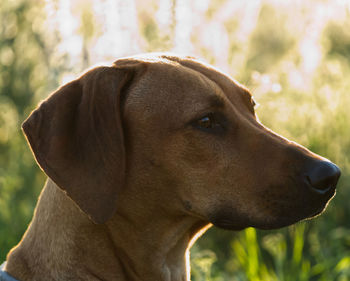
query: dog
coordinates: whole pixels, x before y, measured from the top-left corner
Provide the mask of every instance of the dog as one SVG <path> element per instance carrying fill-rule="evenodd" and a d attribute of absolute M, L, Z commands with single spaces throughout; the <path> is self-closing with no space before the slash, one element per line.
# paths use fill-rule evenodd
<path fill-rule="evenodd" d="M 341 171 L 336 165 L 298 144 L 280 136 L 262 125 L 255 114 L 255 103 L 250 93 L 245 87 L 213 67 L 193 58 L 162 54 L 118 59 L 112 66 L 97 67 L 87 72 L 77 79 L 60 88 L 39 105 L 30 115 L 22 127 L 37 162 L 48 178 L 40 197 L 31 223 L 19 244 L 9 252 L 3 274 L 22 281 L 58 280 L 179 281 L 189 280 L 189 249 L 199 235 L 212 225 L 228 230 L 241 230 L 247 227 L 266 229 L 280 228 L 320 214 L 334 194 Z"/>

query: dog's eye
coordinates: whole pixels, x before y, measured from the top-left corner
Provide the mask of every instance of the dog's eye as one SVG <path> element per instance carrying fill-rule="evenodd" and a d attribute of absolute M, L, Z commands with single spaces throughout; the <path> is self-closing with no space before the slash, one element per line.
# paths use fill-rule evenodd
<path fill-rule="evenodd" d="M 211 113 L 209 113 L 204 116 L 196 120 L 191 124 L 196 128 L 206 132 L 219 133 L 225 130 L 223 125 L 225 122 L 225 118 L 219 114 Z"/>
<path fill-rule="evenodd" d="M 209 114 L 205 116 L 198 120 L 197 123 L 200 128 L 204 128 L 206 129 L 213 128 L 215 124 L 215 122 L 212 114 Z"/>

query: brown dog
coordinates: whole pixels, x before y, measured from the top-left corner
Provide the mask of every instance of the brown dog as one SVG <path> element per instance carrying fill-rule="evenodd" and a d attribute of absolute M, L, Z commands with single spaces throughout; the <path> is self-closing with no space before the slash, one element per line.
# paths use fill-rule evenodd
<path fill-rule="evenodd" d="M 49 178 L 41 195 L 32 221 L 21 242 L 9 254 L 5 270 L 19 280 L 81 280 L 170 281 L 189 280 L 188 260 L 189 248 L 199 233 L 212 224 L 226 229 L 239 230 L 249 226 L 267 229 L 283 227 L 321 213 L 334 194 L 340 171 L 335 165 L 323 158 L 265 128 L 256 118 L 252 97 L 248 90 L 216 69 L 193 59 L 165 56 L 158 56 L 120 59 L 110 67 L 95 68 L 76 80 L 62 87 L 41 104 L 22 125 L 37 161 Z"/>

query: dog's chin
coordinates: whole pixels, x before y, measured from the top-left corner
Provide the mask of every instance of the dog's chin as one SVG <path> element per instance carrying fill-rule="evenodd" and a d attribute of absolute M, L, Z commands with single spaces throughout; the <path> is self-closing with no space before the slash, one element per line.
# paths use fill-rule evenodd
<path fill-rule="evenodd" d="M 219 211 L 221 212 L 217 212 L 211 216 L 210 217 L 210 221 L 213 225 L 217 227 L 225 230 L 238 231 L 242 230 L 250 226 L 251 226 L 247 220 L 246 219 L 242 219 L 242 216 L 234 215 L 230 212 L 226 211 Z"/>
<path fill-rule="evenodd" d="M 256 223 L 251 225 L 253 227 L 263 230 L 271 230 L 278 229 L 292 225 L 306 218 L 293 218 L 285 217 L 283 218 L 279 218 L 274 220 L 270 220 L 263 222 Z"/>
<path fill-rule="evenodd" d="M 213 225 L 221 229 L 232 231 L 239 231 L 244 229 L 248 227 L 253 227 L 258 229 L 267 230 L 277 229 L 285 227 L 293 224 L 296 223 L 302 219 L 284 217 L 284 218 L 269 219 L 253 221 L 247 221 L 244 223 L 237 223 L 237 220 L 232 219 L 231 221 L 227 220 L 220 219 L 213 221 L 212 222 Z"/>
<path fill-rule="evenodd" d="M 262 220 L 246 222 L 244 223 L 237 223 L 237 221 L 233 219 L 231 221 L 227 220 L 220 220 L 220 219 L 213 221 L 212 222 L 213 225 L 221 229 L 232 231 L 240 231 L 248 227 L 252 227 L 263 230 L 270 230 L 277 229 L 289 226 L 305 219 L 309 219 L 315 216 L 311 216 L 306 218 L 305 217 L 297 218 L 284 217 L 271 219 Z M 316 217 L 319 213 L 315 215 Z"/>
<path fill-rule="evenodd" d="M 213 225 L 221 229 L 232 231 L 240 231 L 250 226 L 248 225 L 238 224 L 233 222 L 225 221 L 215 221 L 217 222 L 212 222 Z"/>
<path fill-rule="evenodd" d="M 327 206 L 329 202 L 321 205 L 316 208 L 307 208 L 303 209 L 298 212 L 293 212 L 281 214 L 276 216 L 266 215 L 259 218 L 243 218 L 239 216 L 235 216 L 229 212 L 219 212 L 212 216 L 210 220 L 213 225 L 217 227 L 225 230 L 238 231 L 242 230 L 248 227 L 254 227 L 258 229 L 266 230 L 270 230 L 277 229 L 289 226 L 296 223 L 300 221 L 311 219 L 316 217 L 323 213 Z"/>

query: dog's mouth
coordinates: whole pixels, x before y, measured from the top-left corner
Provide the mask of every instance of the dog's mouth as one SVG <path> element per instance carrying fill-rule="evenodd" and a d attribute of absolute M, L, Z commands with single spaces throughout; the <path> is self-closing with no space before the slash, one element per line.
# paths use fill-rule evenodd
<path fill-rule="evenodd" d="M 321 214 L 326 208 L 330 200 L 334 197 L 336 192 L 334 187 L 329 188 L 323 193 L 313 193 L 303 182 L 299 188 L 293 188 L 295 192 L 285 193 L 282 196 L 280 192 L 273 193 L 271 189 L 281 191 L 281 187 L 269 188 L 270 192 L 263 192 L 257 201 L 250 203 L 253 205 L 247 208 L 245 213 L 239 212 L 232 207 L 224 207 L 215 211 L 210 217 L 210 222 L 215 226 L 227 230 L 237 231 L 249 227 L 255 227 L 261 229 L 275 229 L 288 226 L 297 222 L 315 217 Z M 291 190 L 288 187 L 284 189 Z"/>
<path fill-rule="evenodd" d="M 221 204 L 214 211 L 209 217 L 212 224 L 223 229 L 234 230 L 239 230 L 250 226 L 263 229 L 272 229 L 284 227 L 305 219 L 312 218 L 322 213 L 327 206 L 329 201 L 335 196 L 337 183 L 340 176 L 340 169 L 335 165 L 328 161 L 318 160 L 305 164 L 292 174 L 289 173 L 279 178 L 278 182 L 266 184 L 262 184 L 256 180 L 255 184 L 246 187 L 244 192 L 240 193 L 239 198 L 225 199 L 220 200 Z"/>
<path fill-rule="evenodd" d="M 289 185 L 279 186 L 271 186 L 266 190 L 262 190 L 258 197 L 259 200 L 255 209 L 255 219 L 251 215 L 250 220 L 251 226 L 263 229 L 272 229 L 284 227 L 306 219 L 309 219 L 317 216 L 323 213 L 331 199 L 336 195 L 336 185 L 338 178 L 329 184 L 323 184 L 321 189 L 311 185 L 309 181 L 304 178 L 299 177 L 299 179 L 295 178 L 289 182 Z"/>
<path fill-rule="evenodd" d="M 327 192 L 322 196 L 313 196 L 308 193 L 304 194 L 286 202 L 280 201 L 275 204 L 270 205 L 270 210 L 268 205 L 267 209 L 268 215 L 265 216 L 265 220 L 262 221 L 258 220 L 251 225 L 260 229 L 274 229 L 288 226 L 298 222 L 306 219 L 310 219 L 316 217 L 324 212 L 327 206 L 330 201 L 335 195 L 335 189 L 333 188 Z"/>

